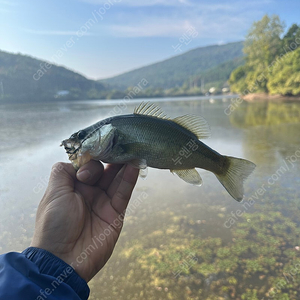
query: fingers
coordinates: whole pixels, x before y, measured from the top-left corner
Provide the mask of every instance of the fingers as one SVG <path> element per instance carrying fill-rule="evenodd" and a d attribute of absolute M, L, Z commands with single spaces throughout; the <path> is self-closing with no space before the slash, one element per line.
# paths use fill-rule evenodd
<path fill-rule="evenodd" d="M 92 185 L 96 184 L 101 176 L 102 176 L 103 172 L 104 169 L 103 164 L 98 161 L 91 160 L 80 168 L 77 172 L 76 176 L 78 180 L 85 184 Z"/>
<path fill-rule="evenodd" d="M 74 168 L 71 163 L 66 163 L 58 162 L 53 165 L 50 176 L 49 185 L 50 183 L 58 187 L 69 186 L 69 185 L 73 186 L 74 184 L 75 174 L 76 172 Z"/>
<path fill-rule="evenodd" d="M 103 173 L 103 175 L 99 181 L 98 185 L 101 189 L 106 190 L 107 190 L 116 176 L 123 166 L 123 164 L 111 164 L 107 165 Z"/>
<path fill-rule="evenodd" d="M 124 170 L 121 174 L 121 179 L 117 188 L 113 196 L 112 197 L 111 204 L 114 209 L 119 213 L 122 214 L 125 210 L 128 204 L 130 198 L 138 177 L 139 171 L 139 170 L 129 165 L 125 165 Z"/>
<path fill-rule="evenodd" d="M 65 163 L 59 162 L 55 164 L 54 164 L 52 168 L 48 185 L 47 189 L 42 201 L 44 204 L 45 200 L 47 202 L 51 201 L 52 198 L 59 197 L 59 196 L 68 192 L 73 192 L 74 188 L 74 182 L 76 178 L 76 172 L 74 168 L 71 163 Z M 49 195 L 46 198 L 45 195 Z"/>
<path fill-rule="evenodd" d="M 109 190 L 111 186 L 115 184 L 116 181 L 118 181 L 117 178 L 121 176 L 121 175 L 124 171 L 124 165 L 120 164 L 110 164 L 112 165 L 108 165 L 104 171 L 105 176 L 102 177 L 98 184 L 101 189 L 105 190 Z M 111 198 L 111 194 L 108 193 L 108 194 Z M 118 183 L 119 184 L 120 180 Z"/>
<path fill-rule="evenodd" d="M 117 173 L 115 176 L 110 182 L 109 187 L 108 185 L 106 192 L 107 190 L 107 194 L 111 199 L 113 196 L 116 192 L 122 180 L 123 175 L 126 167 L 126 165 L 122 165 L 121 169 Z"/>

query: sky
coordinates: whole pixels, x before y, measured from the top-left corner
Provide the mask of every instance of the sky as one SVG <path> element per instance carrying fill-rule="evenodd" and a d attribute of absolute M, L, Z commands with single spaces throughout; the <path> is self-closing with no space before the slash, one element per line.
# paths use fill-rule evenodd
<path fill-rule="evenodd" d="M 299 23 L 300 0 L 264 0 L 242 1 L 226 0 L 222 1 L 210 0 L 199 1 L 195 0 L 53 0 L 49 1 L 35 0 L 0 0 L 0 50 L 9 52 L 25 54 L 66 67 L 92 79 L 103 79 L 116 75 L 175 56 L 195 48 L 215 44 L 221 44 L 243 40 L 252 23 L 261 19 L 264 14 L 278 14 L 287 27 L 294 23 Z"/>

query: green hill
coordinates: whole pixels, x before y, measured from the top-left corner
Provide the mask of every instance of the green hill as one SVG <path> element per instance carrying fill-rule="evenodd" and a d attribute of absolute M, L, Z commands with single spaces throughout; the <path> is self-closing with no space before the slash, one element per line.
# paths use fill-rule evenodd
<path fill-rule="evenodd" d="M 147 66 L 110 78 L 100 81 L 107 83 L 114 88 L 124 90 L 131 86 L 135 86 L 143 77 L 149 82 L 148 87 L 153 89 L 170 89 L 183 86 L 189 80 L 201 75 L 205 75 L 206 71 L 208 71 L 208 77 L 211 83 L 222 80 L 225 82 L 228 78 L 232 70 L 244 62 L 236 59 L 243 56 L 242 50 L 243 46 L 243 42 L 236 42 L 223 45 L 216 45 L 198 48 L 192 50 L 164 61 Z M 226 62 L 229 63 L 225 65 L 220 65 Z"/>
<path fill-rule="evenodd" d="M 224 84 L 229 78 L 232 71 L 233 70 L 240 66 L 244 64 L 244 57 L 238 57 L 220 64 L 206 71 L 204 71 L 198 75 L 195 76 L 188 79 L 185 83 L 187 85 L 192 83 L 195 86 L 200 87 L 201 85 L 201 80 L 204 85 L 204 90 L 208 90 L 209 88 L 213 86 L 220 90 Z"/>
<path fill-rule="evenodd" d="M 151 97 L 197 95 L 204 93 L 200 86 L 204 81 L 206 90 L 213 85 L 220 89 L 228 79 L 232 70 L 243 64 L 242 42 L 237 42 L 224 45 L 217 45 L 199 48 L 195 49 L 161 62 L 148 66 L 108 79 L 100 81 L 90 80 L 77 73 L 60 66 L 50 64 L 44 61 L 36 59 L 26 55 L 7 53 L 0 50 L 0 103 L 7 103 L 38 102 L 58 100 L 97 99 L 109 99 L 122 98 L 129 94 L 133 97 Z M 131 92 L 143 79 L 148 83 L 137 95 Z"/>
<path fill-rule="evenodd" d="M 0 103 L 23 102 L 32 102 L 56 100 L 60 99 L 68 100 L 105 98 L 108 92 L 104 84 L 88 79 L 81 75 L 63 67 L 47 64 L 46 62 L 24 55 L 7 53 L 0 50 Z"/>

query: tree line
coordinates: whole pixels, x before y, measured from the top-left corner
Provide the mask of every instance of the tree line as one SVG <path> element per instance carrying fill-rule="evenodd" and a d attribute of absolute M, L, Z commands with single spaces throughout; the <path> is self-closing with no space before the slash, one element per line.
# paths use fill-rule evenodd
<path fill-rule="evenodd" d="M 257 93 L 278 94 L 288 96 L 293 96 L 300 95 L 300 28 L 297 24 L 293 24 L 284 34 L 285 25 L 277 15 L 270 16 L 266 15 L 260 21 L 254 22 L 247 35 L 244 44 L 243 52 L 245 53 L 245 64 L 236 68 L 231 74 L 229 81 L 231 91 L 246 95 L 250 93 Z"/>

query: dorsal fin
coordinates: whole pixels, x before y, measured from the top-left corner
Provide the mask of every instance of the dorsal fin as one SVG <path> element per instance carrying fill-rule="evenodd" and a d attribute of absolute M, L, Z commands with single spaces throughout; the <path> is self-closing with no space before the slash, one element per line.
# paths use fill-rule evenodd
<path fill-rule="evenodd" d="M 139 106 L 135 108 L 134 113 L 134 114 L 145 115 L 151 116 L 163 119 L 167 119 L 167 117 L 161 109 L 157 106 L 156 105 L 149 102 L 142 102 Z"/>
<path fill-rule="evenodd" d="M 202 139 L 210 137 L 210 130 L 209 126 L 204 118 L 200 116 L 190 115 L 186 115 L 174 118 L 175 119 L 169 119 L 159 107 L 149 102 L 142 102 L 139 106 L 134 109 L 134 114 L 145 115 L 151 116 L 163 119 L 167 119 L 172 121 L 190 131 L 197 136 L 198 139 Z"/>
<path fill-rule="evenodd" d="M 210 137 L 210 130 L 209 126 L 207 122 L 204 118 L 200 116 L 190 115 L 186 115 L 178 117 L 177 117 L 171 120 L 174 122 L 180 125 L 186 129 L 190 131 L 196 135 L 198 139 L 202 139 Z"/>

